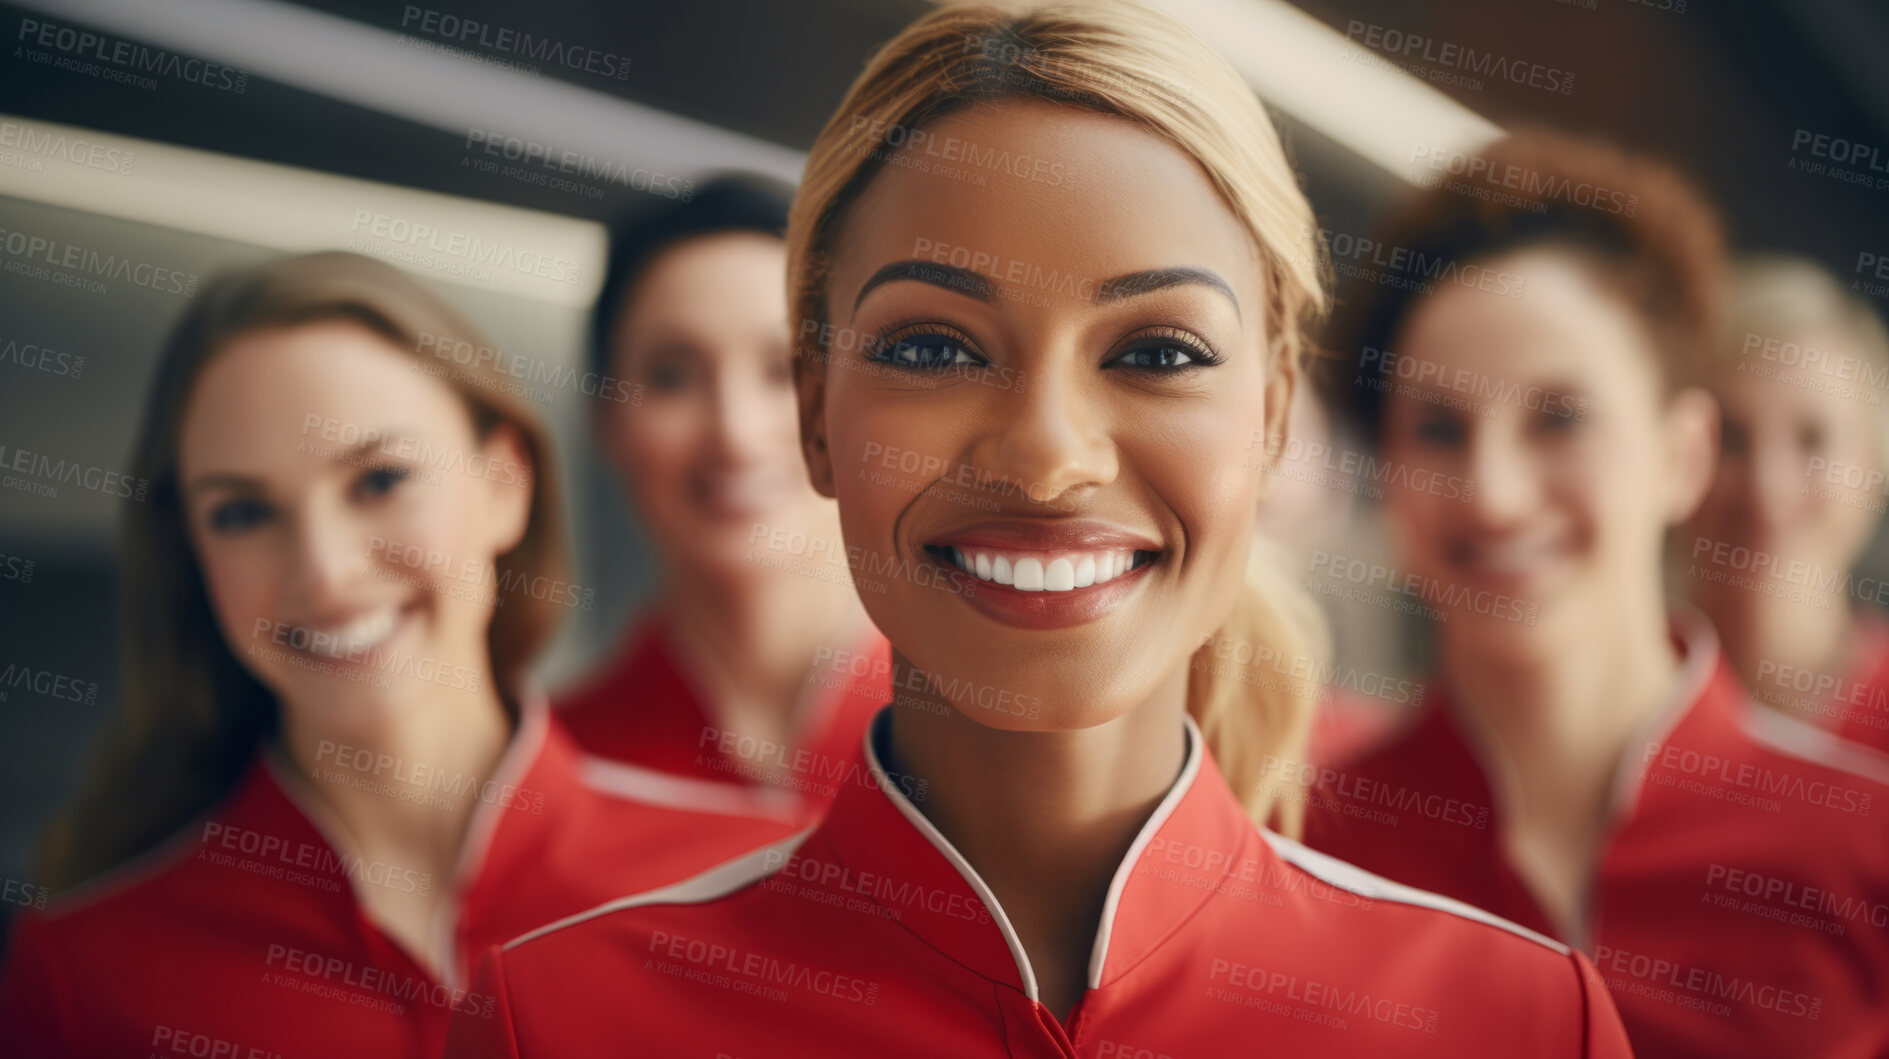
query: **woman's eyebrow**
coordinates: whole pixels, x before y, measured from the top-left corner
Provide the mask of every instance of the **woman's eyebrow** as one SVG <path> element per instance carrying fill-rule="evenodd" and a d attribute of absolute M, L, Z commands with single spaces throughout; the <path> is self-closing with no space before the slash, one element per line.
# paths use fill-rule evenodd
<path fill-rule="evenodd" d="M 1210 270 L 1190 267 L 1171 267 L 1144 270 L 1125 274 L 1103 282 L 1098 288 L 1095 300 L 1097 304 L 1107 304 L 1169 287 L 1188 284 L 1205 286 L 1223 294 L 1232 304 L 1238 316 L 1241 307 L 1231 287 L 1222 277 Z"/>
<path fill-rule="evenodd" d="M 855 311 L 872 289 L 886 283 L 901 280 L 922 282 L 987 303 L 995 301 L 1002 287 L 993 280 L 969 269 L 918 260 L 905 260 L 888 264 L 876 271 L 862 286 L 855 299 Z M 1171 267 L 1135 271 L 1099 283 L 1093 301 L 1099 305 L 1109 304 L 1177 285 L 1200 285 L 1219 292 L 1231 302 L 1238 316 L 1241 312 L 1239 302 L 1229 284 L 1218 274 L 1206 269 L 1190 267 Z"/>
<path fill-rule="evenodd" d="M 998 285 L 986 277 L 967 269 L 916 260 L 905 260 L 889 264 L 876 271 L 862 286 L 855 300 L 855 311 L 868 293 L 879 285 L 898 280 L 911 280 L 926 283 L 988 303 L 997 299 Z"/>

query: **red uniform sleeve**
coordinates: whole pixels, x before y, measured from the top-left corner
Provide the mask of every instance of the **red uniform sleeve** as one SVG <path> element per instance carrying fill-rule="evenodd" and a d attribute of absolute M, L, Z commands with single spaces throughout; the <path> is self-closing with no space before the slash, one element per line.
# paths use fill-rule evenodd
<path fill-rule="evenodd" d="M 53 958 L 54 947 L 45 936 L 47 927 L 36 915 L 20 914 L 15 917 L 4 971 L 0 973 L 0 1055 L 26 1057 L 52 1057 L 78 1054 L 76 1043 L 68 1034 L 70 991 L 61 987 Z"/>
<path fill-rule="evenodd" d="M 1632 1059 L 1633 1053 L 1622 1022 L 1604 981 L 1584 954 L 1575 951 L 1572 955 L 1577 967 L 1577 978 L 1583 994 L 1585 1013 L 1585 1046 L 1582 1054 L 1585 1059 Z"/>
<path fill-rule="evenodd" d="M 480 959 L 470 992 L 486 999 L 478 1012 L 462 1010 L 455 1014 L 450 1027 L 444 1059 L 518 1059 L 519 1053 L 512 1023 L 502 964 L 502 949 L 495 945 Z"/>

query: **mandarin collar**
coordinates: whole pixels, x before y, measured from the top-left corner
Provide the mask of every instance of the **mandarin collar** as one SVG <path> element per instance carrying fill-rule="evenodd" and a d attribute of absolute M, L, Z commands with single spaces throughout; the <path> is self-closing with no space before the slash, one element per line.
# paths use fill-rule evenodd
<path fill-rule="evenodd" d="M 973 866 L 919 810 L 896 777 L 889 775 L 877 751 L 877 737 L 889 726 L 890 706 L 877 712 L 864 736 L 864 758 L 874 785 L 847 785 L 820 830 L 844 871 L 866 892 L 904 894 L 896 921 L 939 952 L 991 980 L 1012 987 L 1034 1002 L 1038 997 L 1036 979 L 1023 946 L 999 902 Z M 1247 843 L 1272 856 L 1214 764 L 1195 722 L 1184 718 L 1187 743 L 1183 767 L 1113 873 L 1090 956 L 1086 986 L 1092 990 L 1114 982 L 1166 940 L 1212 896 L 1212 890 L 1163 886 L 1136 869 L 1153 842 L 1186 843 L 1226 853 L 1229 863 L 1252 854 Z"/>

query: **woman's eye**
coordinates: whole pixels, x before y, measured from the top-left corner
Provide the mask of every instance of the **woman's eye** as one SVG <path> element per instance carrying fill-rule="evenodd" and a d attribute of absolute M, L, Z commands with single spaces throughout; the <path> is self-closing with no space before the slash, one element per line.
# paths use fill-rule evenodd
<path fill-rule="evenodd" d="M 368 470 L 357 482 L 355 490 L 358 496 L 366 498 L 373 498 L 386 495 L 410 477 L 410 470 L 399 467 L 379 467 Z"/>
<path fill-rule="evenodd" d="M 1435 445 L 1452 445 L 1459 444 L 1464 440 L 1465 432 L 1461 424 L 1452 419 L 1440 418 L 1431 418 L 1417 422 L 1413 433 L 1418 440 Z"/>
<path fill-rule="evenodd" d="M 1130 351 L 1115 359 L 1112 363 L 1138 369 L 1159 370 L 1180 368 L 1205 363 L 1199 352 L 1179 345 L 1164 344 L 1141 347 Z"/>
<path fill-rule="evenodd" d="M 244 532 L 266 521 L 272 513 L 268 505 L 260 500 L 245 498 L 226 501 L 213 506 L 207 516 L 212 531 L 221 534 L 235 534 Z"/>
<path fill-rule="evenodd" d="M 915 333 L 886 341 L 872 354 L 871 359 L 918 371 L 937 371 L 956 366 L 981 363 L 965 342 L 951 335 L 939 333 Z"/>

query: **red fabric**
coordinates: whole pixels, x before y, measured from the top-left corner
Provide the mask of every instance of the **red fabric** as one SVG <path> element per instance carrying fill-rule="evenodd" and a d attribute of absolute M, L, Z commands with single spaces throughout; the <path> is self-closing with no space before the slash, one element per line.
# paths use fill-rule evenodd
<path fill-rule="evenodd" d="M 724 738 L 704 704 L 705 697 L 687 675 L 657 613 L 640 618 L 621 652 L 601 673 L 556 699 L 555 708 L 581 745 L 592 755 L 665 774 L 748 789 L 762 797 L 758 805 L 787 806 L 787 815 L 805 822 L 818 815 L 836 794 L 870 716 L 891 699 L 891 645 L 872 628 L 849 650 L 827 652 L 807 676 L 802 729 L 793 747 Z"/>
<path fill-rule="evenodd" d="M 503 998 L 493 1018 L 457 1017 L 447 1053 L 451 1057 L 587 1055 L 1157 1057 L 1248 1055 L 1622 1057 L 1630 1055 L 1611 1004 L 1581 957 L 1549 942 L 1413 901 L 1410 892 L 1263 833 L 1250 822 L 1195 737 L 1190 767 L 1147 825 L 1119 871 L 1087 991 L 1064 1025 L 1031 997 L 1026 960 L 973 872 L 955 867 L 949 844 L 919 823 L 911 800 L 889 788 L 847 785 L 818 829 L 666 891 L 620 902 L 492 951 L 481 966 L 479 991 Z M 898 786 L 922 803 L 924 791 L 903 777 Z"/>
<path fill-rule="evenodd" d="M 1879 751 L 1889 753 L 1889 621 L 1873 610 L 1860 619 L 1852 669 L 1829 693 L 1836 729 L 1844 738 Z"/>
<path fill-rule="evenodd" d="M 1706 627 L 1685 639 L 1691 688 L 1625 756 L 1614 816 L 1593 877 L 1584 938 L 1575 938 L 1608 982 L 1640 1059 L 1674 1056 L 1875 1058 L 1889 1053 L 1889 1023 L 1884 1007 L 1889 978 L 1889 806 L 1880 765 L 1829 734 L 1749 701 Z M 1465 901 L 1547 934 L 1555 929 L 1501 848 L 1501 816 L 1482 762 L 1458 729 L 1445 691 L 1399 737 L 1351 762 L 1324 770 L 1307 822 L 1307 843 L 1388 877 Z"/>
<path fill-rule="evenodd" d="M 467 866 L 456 879 L 430 878 L 397 866 L 347 865 L 283 785 L 274 762 L 259 756 L 229 799 L 157 852 L 18 920 L 0 989 L 0 1056 L 437 1056 L 454 1009 L 482 1018 L 496 1013 L 496 999 L 467 987 L 473 958 L 486 947 L 625 891 L 668 883 L 782 836 L 783 825 L 626 800 L 593 790 L 582 778 L 582 758 L 567 734 L 540 709 L 529 713 L 492 784 L 456 795 L 479 798 L 469 829 Z M 451 924 L 456 961 L 452 981 L 440 982 L 365 915 L 355 890 L 377 885 L 450 891 L 458 906 Z"/>

